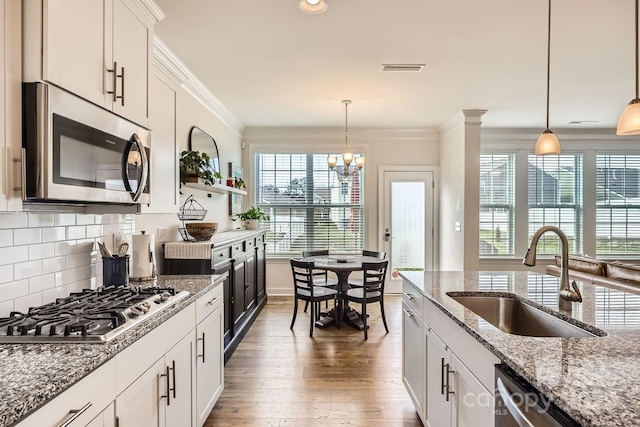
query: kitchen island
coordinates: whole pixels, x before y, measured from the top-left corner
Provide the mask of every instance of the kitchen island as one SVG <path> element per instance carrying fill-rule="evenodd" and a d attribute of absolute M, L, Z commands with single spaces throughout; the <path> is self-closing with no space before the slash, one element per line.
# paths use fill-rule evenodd
<path fill-rule="evenodd" d="M 583 322 L 607 332 L 607 336 L 582 338 L 555 338 L 520 336 L 503 332 L 448 296 L 446 292 L 509 292 L 552 310 L 558 310 L 558 277 L 523 272 L 401 272 L 404 282 L 423 295 L 430 304 L 430 309 L 441 311 L 500 360 L 521 376 L 580 424 L 593 426 L 640 425 L 640 414 L 637 403 L 640 393 L 637 375 L 640 369 L 640 296 L 589 284 L 581 284 L 583 303 L 573 303 L 573 313 L 563 312 L 569 322 Z"/>
<path fill-rule="evenodd" d="M 190 295 L 107 342 L 90 344 L 76 343 L 44 344 L 0 344 L 0 351 L 0 406 L 0 427 L 10 426 L 18 422 L 56 397 L 174 316 L 193 304 L 199 298 L 219 286 L 226 279 L 225 275 L 196 276 L 161 276 L 154 282 L 145 282 L 146 286 L 172 287 L 178 290 L 188 291 Z"/>

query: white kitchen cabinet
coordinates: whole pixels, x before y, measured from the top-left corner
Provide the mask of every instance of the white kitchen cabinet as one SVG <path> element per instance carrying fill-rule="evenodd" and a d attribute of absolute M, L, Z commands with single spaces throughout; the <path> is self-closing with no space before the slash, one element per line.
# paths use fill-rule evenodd
<path fill-rule="evenodd" d="M 422 337 L 422 319 L 403 301 L 402 307 L 403 311 L 402 327 L 403 341 L 402 380 L 413 402 L 420 417 L 424 420 L 424 398 L 425 376 L 423 369 L 424 361 L 422 347 L 423 342 Z"/>
<path fill-rule="evenodd" d="M 164 357 L 157 361 L 124 391 L 116 399 L 116 413 L 117 425 L 123 426 L 150 427 L 164 427 L 166 424 L 165 413 L 163 406 L 168 392 L 166 378 L 161 376 L 166 374 L 166 367 Z"/>
<path fill-rule="evenodd" d="M 166 415 L 166 427 L 179 426 L 194 426 L 192 406 L 193 391 L 192 382 L 194 369 L 195 339 L 191 333 L 182 339 L 178 344 L 165 355 L 165 374 L 170 376 L 167 378 L 163 377 L 166 381 L 166 385 L 169 385 L 168 397 L 163 399 L 162 398 L 160 411 L 164 410 Z"/>
<path fill-rule="evenodd" d="M 448 348 L 429 327 L 424 327 L 425 336 L 426 378 L 425 418 L 430 426 L 452 426 L 452 410 L 451 401 L 455 392 L 451 386 L 454 374 L 451 370 L 451 353 Z"/>
<path fill-rule="evenodd" d="M 154 23 L 163 16 L 156 4 L 151 0 L 29 0 L 25 5 L 25 16 L 26 34 L 24 46 L 25 81 L 47 81 L 64 88 L 94 103 L 110 110 L 142 126 L 149 127 L 149 81 L 151 68 L 153 27 Z"/>
<path fill-rule="evenodd" d="M 490 426 L 494 425 L 494 393 L 485 388 L 482 384 L 464 364 L 460 360 L 456 355 L 452 355 L 451 360 L 451 368 L 455 375 L 455 398 L 452 402 L 452 409 L 453 425 L 463 427 L 486 426 Z"/>
<path fill-rule="evenodd" d="M 197 425 L 202 427 L 224 388 L 224 376 L 223 317 L 224 311 L 222 299 L 223 288 L 221 285 L 199 298 L 196 304 L 196 314 L 198 322 L 196 329 L 197 347 L 195 360 L 196 366 L 195 374 L 196 390 L 196 407 Z"/>
<path fill-rule="evenodd" d="M 141 206 L 142 213 L 177 213 L 179 206 L 179 196 L 178 149 L 176 139 L 176 85 L 155 66 L 151 82 L 150 105 L 150 125 L 153 130 L 152 137 L 152 143 L 153 147 L 150 164 L 150 180 L 151 204 Z"/>
<path fill-rule="evenodd" d="M 0 109 L 0 211 L 18 211 L 22 209 L 22 204 L 20 191 L 16 191 L 15 187 L 20 187 L 20 164 L 13 161 L 21 157 L 21 80 L 21 2 L 16 0 L 0 0 L 0 63 L 0 99 L 2 103 Z"/>

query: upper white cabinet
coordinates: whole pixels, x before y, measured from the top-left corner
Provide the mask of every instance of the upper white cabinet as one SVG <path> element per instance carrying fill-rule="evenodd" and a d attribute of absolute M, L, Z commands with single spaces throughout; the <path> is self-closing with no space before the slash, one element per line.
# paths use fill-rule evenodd
<path fill-rule="evenodd" d="M 21 2 L 17 0 L 0 0 L 0 99 L 2 103 L 0 107 L 0 211 L 19 211 L 22 207 L 20 191 L 15 188 L 20 187 L 19 176 L 20 163 L 14 162 L 14 159 L 19 159 L 21 150 L 21 58 Z"/>
<path fill-rule="evenodd" d="M 116 113 L 142 126 L 149 127 L 149 87 L 152 59 L 153 25 L 164 16 L 153 0 L 26 0 L 24 8 L 25 21 L 24 59 L 25 81 L 45 81 L 55 84 Z"/>

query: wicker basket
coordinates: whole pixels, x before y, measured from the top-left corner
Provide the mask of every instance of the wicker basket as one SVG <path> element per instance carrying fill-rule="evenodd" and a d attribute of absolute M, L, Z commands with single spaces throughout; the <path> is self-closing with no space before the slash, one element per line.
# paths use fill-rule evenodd
<path fill-rule="evenodd" d="M 217 231 L 218 223 L 186 223 L 185 225 L 188 235 L 192 237 L 196 241 L 206 241 L 210 240 L 213 235 Z"/>

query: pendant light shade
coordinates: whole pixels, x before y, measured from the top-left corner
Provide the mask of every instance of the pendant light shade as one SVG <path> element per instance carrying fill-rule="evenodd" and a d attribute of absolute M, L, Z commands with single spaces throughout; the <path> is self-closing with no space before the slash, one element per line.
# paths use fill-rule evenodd
<path fill-rule="evenodd" d="M 300 0 L 299 5 L 300 9 L 304 12 L 312 14 L 319 14 L 325 12 L 328 8 L 328 4 L 326 0 Z"/>
<path fill-rule="evenodd" d="M 639 30 L 638 13 L 638 0 L 635 0 L 635 68 L 636 90 L 635 97 L 626 107 L 620 116 L 618 123 L 616 134 L 619 135 L 635 135 L 640 134 L 640 111 L 639 78 L 638 35 Z"/>
<path fill-rule="evenodd" d="M 559 140 L 549 128 L 549 106 L 550 84 L 550 49 L 551 27 L 551 0 L 549 0 L 548 11 L 548 28 L 547 61 L 547 77 L 546 110 L 546 128 L 537 140 L 535 148 L 535 155 L 539 156 L 544 155 L 553 155 L 561 153 L 561 148 Z"/>

